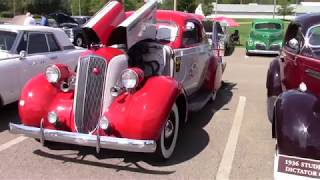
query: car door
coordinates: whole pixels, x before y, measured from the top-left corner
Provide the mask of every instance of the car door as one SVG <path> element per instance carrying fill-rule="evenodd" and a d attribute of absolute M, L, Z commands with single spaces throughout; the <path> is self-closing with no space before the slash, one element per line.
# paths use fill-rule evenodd
<path fill-rule="evenodd" d="M 301 63 L 301 73 L 302 79 L 301 81 L 305 83 L 307 87 L 307 89 L 319 95 L 320 95 L 320 85 L 319 87 L 320 81 L 320 49 L 319 51 L 320 45 L 320 26 L 315 26 L 310 28 L 305 38 L 310 40 L 309 41 L 304 43 L 308 44 L 301 51 L 301 55 L 298 56 L 298 58 Z"/>
<path fill-rule="evenodd" d="M 20 62 L 17 54 L 13 53 L 16 46 L 16 42 L 20 39 L 19 33 L 5 30 L 1 30 L 0 33 L 0 85 L 0 100 L 4 104 L 12 103 L 12 102 L 16 101 L 19 95 L 19 78 L 20 72 L 18 67 Z"/>
<path fill-rule="evenodd" d="M 282 68 L 281 67 L 282 80 L 285 89 L 290 89 L 297 88 L 301 82 L 301 60 L 298 56 L 300 52 L 300 49 L 303 45 L 303 37 L 302 33 L 298 24 L 290 24 L 285 38 L 285 45 L 283 50 L 280 56 L 280 61 Z"/>
<path fill-rule="evenodd" d="M 20 78 L 20 86 L 23 87 L 26 82 L 39 73 L 44 71 L 47 66 L 48 66 L 49 58 L 48 53 L 49 55 L 49 49 L 46 36 L 46 33 L 42 32 L 25 32 L 22 38 L 18 47 L 18 52 L 25 51 L 26 53 L 25 57 L 20 58 L 21 63 L 20 64 L 21 77 Z"/>
<path fill-rule="evenodd" d="M 210 60 L 211 60 L 210 63 L 211 67 L 210 71 L 215 72 L 215 74 L 211 77 L 214 77 L 214 79 L 210 79 L 210 82 L 214 82 L 213 90 L 215 90 L 215 91 L 219 89 L 221 85 L 222 76 L 223 72 L 223 61 L 222 56 L 224 55 L 225 51 L 225 38 L 226 38 L 221 27 L 220 23 L 216 22 L 213 24 L 212 41 L 212 50 L 211 48 L 212 54 Z"/>
<path fill-rule="evenodd" d="M 176 67 L 174 75 L 175 79 L 176 79 L 182 83 L 187 94 L 190 95 L 198 90 L 202 84 L 204 80 L 203 75 L 204 77 L 204 70 L 206 66 L 207 68 L 208 62 L 208 50 L 209 46 L 208 43 L 203 43 L 204 33 L 202 30 L 202 28 L 198 22 L 191 20 L 185 22 L 185 28 L 182 34 L 182 48 L 175 50 L 176 63 Z"/>
<path fill-rule="evenodd" d="M 46 33 L 46 37 L 48 42 L 49 53 L 47 53 L 47 60 L 48 60 L 45 64 L 49 65 L 51 64 L 64 63 L 64 59 L 65 60 L 67 61 L 67 57 L 63 51 L 61 46 L 59 45 L 57 40 L 53 33 Z"/>

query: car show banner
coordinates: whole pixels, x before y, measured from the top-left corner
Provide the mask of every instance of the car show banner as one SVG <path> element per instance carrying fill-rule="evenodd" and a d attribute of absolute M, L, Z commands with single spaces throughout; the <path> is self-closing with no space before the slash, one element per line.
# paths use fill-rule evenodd
<path fill-rule="evenodd" d="M 289 174 L 311 178 L 320 178 L 320 161 L 313 160 L 295 157 L 289 156 L 279 155 L 278 164 L 278 172 Z"/>

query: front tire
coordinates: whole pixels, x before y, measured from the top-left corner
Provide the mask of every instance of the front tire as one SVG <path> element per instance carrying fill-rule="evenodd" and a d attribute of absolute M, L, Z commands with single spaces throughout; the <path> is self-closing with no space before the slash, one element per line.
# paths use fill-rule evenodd
<path fill-rule="evenodd" d="M 173 153 L 177 143 L 179 127 L 179 117 L 178 108 L 176 104 L 174 103 L 172 107 L 167 120 L 165 123 L 165 125 L 161 131 L 161 134 L 157 142 L 157 144 L 156 155 L 159 160 L 166 160 L 170 158 Z"/>

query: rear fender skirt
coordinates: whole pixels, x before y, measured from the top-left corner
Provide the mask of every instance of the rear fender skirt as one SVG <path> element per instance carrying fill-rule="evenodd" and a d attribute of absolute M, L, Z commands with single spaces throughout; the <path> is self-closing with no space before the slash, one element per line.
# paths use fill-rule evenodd
<path fill-rule="evenodd" d="M 177 81 L 171 78 L 163 76 L 156 76 L 148 79 L 142 87 L 138 91 L 131 93 L 124 93 L 116 98 L 110 106 L 105 115 L 111 123 L 113 133 L 120 137 L 136 139 L 152 139 L 154 140 L 158 138 L 171 109 L 178 96 L 182 93 L 181 87 Z"/>
<path fill-rule="evenodd" d="M 275 110 L 275 130 L 279 152 L 281 154 L 292 156 L 296 156 L 306 158 L 316 159 L 320 160 L 320 102 L 319 98 L 312 94 L 308 92 L 302 92 L 295 90 L 290 90 L 281 94 L 278 99 L 276 103 Z"/>
<path fill-rule="evenodd" d="M 279 60 L 280 59 L 276 58 L 270 64 L 267 74 L 267 80 L 266 84 L 267 92 L 268 97 L 274 96 L 278 96 L 282 91 L 281 79 L 280 72 L 280 65 Z"/>

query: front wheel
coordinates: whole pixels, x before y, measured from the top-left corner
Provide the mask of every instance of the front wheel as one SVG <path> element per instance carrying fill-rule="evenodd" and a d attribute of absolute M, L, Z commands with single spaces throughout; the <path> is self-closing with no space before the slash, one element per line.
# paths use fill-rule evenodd
<path fill-rule="evenodd" d="M 161 160 L 166 160 L 170 158 L 174 151 L 177 141 L 178 137 L 179 123 L 179 117 L 178 108 L 176 104 L 173 104 L 167 120 L 161 132 L 161 134 L 157 142 L 156 156 Z"/>

